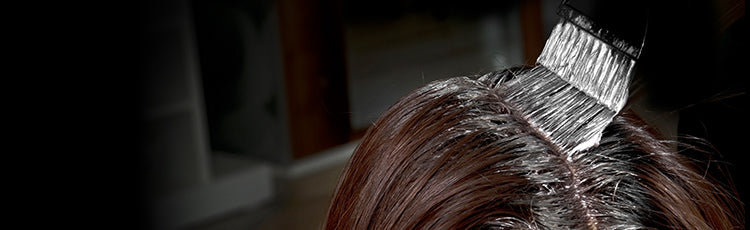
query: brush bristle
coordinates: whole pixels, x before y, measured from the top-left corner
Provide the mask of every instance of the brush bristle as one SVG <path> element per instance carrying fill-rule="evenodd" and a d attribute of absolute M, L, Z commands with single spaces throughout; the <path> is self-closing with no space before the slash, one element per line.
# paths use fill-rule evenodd
<path fill-rule="evenodd" d="M 597 101 L 615 111 L 620 111 L 627 101 L 629 78 L 636 61 L 626 54 L 617 50 L 617 49 L 571 23 L 562 20 L 555 27 L 547 41 L 543 51 L 536 61 L 544 66 L 585 93 L 597 99 Z"/>
<path fill-rule="evenodd" d="M 562 20 L 554 29 L 538 61 L 539 65 L 509 82 L 504 91 L 510 102 L 515 105 L 525 118 L 552 142 L 564 150 L 574 152 L 582 151 L 597 145 L 604 129 L 624 106 L 627 101 L 629 78 L 636 61 L 574 25 Z"/>

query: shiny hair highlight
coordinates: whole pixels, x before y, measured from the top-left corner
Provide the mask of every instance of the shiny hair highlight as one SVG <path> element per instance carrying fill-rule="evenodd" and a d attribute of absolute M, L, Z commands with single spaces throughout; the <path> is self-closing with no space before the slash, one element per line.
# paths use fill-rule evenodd
<path fill-rule="evenodd" d="M 515 68 L 483 75 L 478 78 L 459 77 L 433 82 L 406 95 L 389 108 L 367 132 L 346 166 L 335 193 L 324 225 L 324 229 L 729 229 L 744 228 L 744 209 L 731 192 L 709 176 L 705 176 L 699 165 L 674 151 L 631 112 L 620 112 L 606 128 L 598 146 L 575 153 L 567 152 L 554 145 L 519 115 L 518 106 L 510 103 L 504 97 L 502 84 L 528 68 Z"/>

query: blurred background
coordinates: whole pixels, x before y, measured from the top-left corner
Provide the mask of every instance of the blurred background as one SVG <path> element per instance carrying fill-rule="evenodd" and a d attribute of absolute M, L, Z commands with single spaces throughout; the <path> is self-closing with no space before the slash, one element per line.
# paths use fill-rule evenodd
<path fill-rule="evenodd" d="M 384 110 L 408 92 L 434 80 L 457 76 L 471 76 L 519 65 L 533 65 L 558 17 L 555 13 L 560 0 L 498 1 L 437 1 L 269 0 L 163 0 L 144 3 L 141 47 L 145 51 L 143 61 L 144 79 L 140 82 L 139 149 L 142 153 L 146 227 L 152 229 L 319 229 L 342 169 L 362 135 Z M 744 0 L 650 2 L 648 35 L 634 85 L 630 107 L 656 128 L 668 139 L 676 140 L 683 136 L 695 136 L 708 139 L 723 157 L 706 159 L 716 163 L 740 162 L 746 149 L 739 146 L 747 138 L 746 123 L 746 71 Z M 737 166 L 711 167 L 720 174 L 733 176 L 740 193 L 744 195 L 746 181 Z M 581 5 L 598 11 L 615 6 L 582 1 Z M 647 4 L 639 1 L 628 1 L 632 4 Z"/>

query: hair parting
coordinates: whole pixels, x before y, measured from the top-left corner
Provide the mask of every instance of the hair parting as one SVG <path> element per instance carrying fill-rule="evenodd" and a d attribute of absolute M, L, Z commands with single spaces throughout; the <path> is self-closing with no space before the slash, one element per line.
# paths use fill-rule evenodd
<path fill-rule="evenodd" d="M 367 131 L 344 170 L 333 197 L 324 228 L 329 229 L 744 229 L 744 209 L 730 188 L 725 188 L 718 179 L 705 174 L 700 165 L 675 151 L 657 137 L 651 128 L 630 111 L 619 112 L 605 129 L 597 146 L 581 151 L 571 151 L 556 145 L 539 132 L 518 110 L 520 105 L 508 99 L 505 84 L 524 71 L 530 71 L 530 67 L 518 67 L 479 76 L 457 77 L 433 82 L 406 95 L 389 108 Z"/>

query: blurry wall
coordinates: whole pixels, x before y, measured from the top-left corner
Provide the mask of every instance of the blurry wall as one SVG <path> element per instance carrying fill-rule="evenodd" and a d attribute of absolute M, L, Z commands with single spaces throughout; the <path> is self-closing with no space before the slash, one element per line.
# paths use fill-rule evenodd
<path fill-rule="evenodd" d="M 469 1 L 460 3 L 413 1 L 318 1 L 309 4 L 292 0 L 274 1 L 265 0 L 245 1 L 230 0 L 214 1 L 192 0 L 201 79 L 204 90 L 207 126 L 212 151 L 252 156 L 278 164 L 286 164 L 297 158 L 355 139 L 390 105 L 410 90 L 434 80 L 461 75 L 472 75 L 526 63 L 518 1 Z M 330 30 L 332 24 L 342 28 Z M 546 2 L 542 6 L 557 7 Z M 326 6 L 319 9 L 310 5 Z M 303 143 L 315 139 L 314 143 Z M 330 117 L 320 119 L 314 116 Z M 329 10 L 333 13 L 320 13 Z"/>
<path fill-rule="evenodd" d="M 206 163 L 209 159 L 210 148 L 206 127 L 204 107 L 203 90 L 193 27 L 191 20 L 190 5 L 180 0 L 152 2 L 146 13 L 150 23 L 145 26 L 142 44 L 146 47 L 144 71 L 145 75 L 141 87 L 144 98 L 141 104 L 142 108 L 140 120 L 143 130 L 141 150 L 145 153 L 145 168 L 150 192 L 155 196 L 167 195 L 173 191 L 207 183 L 210 177 L 209 169 Z"/>
<path fill-rule="evenodd" d="M 208 129 L 212 151 L 249 155 L 272 162 L 281 163 L 291 161 L 291 153 L 287 123 L 285 94 L 283 82 L 283 72 L 277 11 L 273 1 L 243 1 L 223 0 L 219 1 L 195 0 L 190 2 L 193 6 L 194 17 L 189 19 L 195 23 L 196 46 L 199 57 L 201 79 L 205 96 Z"/>

